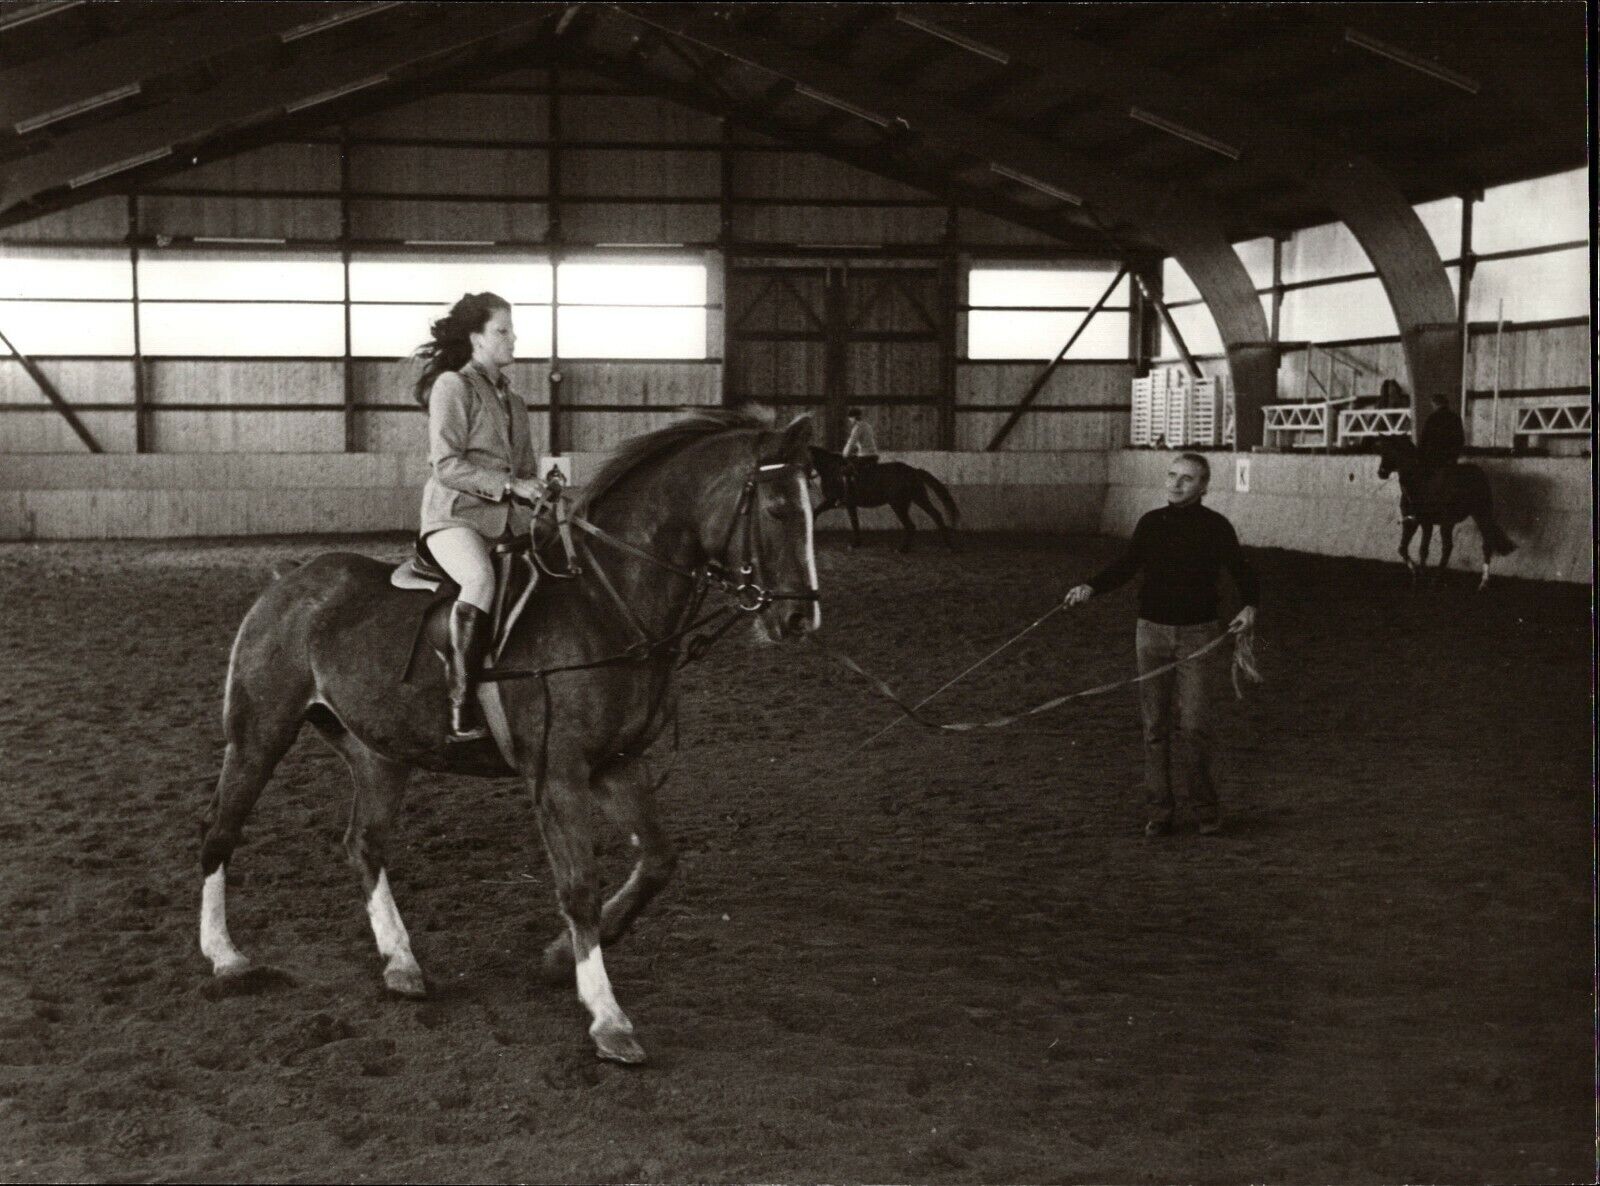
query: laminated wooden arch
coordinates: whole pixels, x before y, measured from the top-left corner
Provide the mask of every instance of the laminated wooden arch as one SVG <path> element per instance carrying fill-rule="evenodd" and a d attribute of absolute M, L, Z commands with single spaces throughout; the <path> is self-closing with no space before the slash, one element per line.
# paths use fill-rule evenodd
<path fill-rule="evenodd" d="M 1052 33 L 1051 56 L 1041 55 L 1033 45 L 987 27 L 972 34 L 1003 52 L 1015 63 L 1079 89 L 1088 89 L 1166 119 L 1183 122 L 1237 154 L 1237 163 L 1221 168 L 1246 168 L 1285 177 L 1301 186 L 1342 220 L 1368 255 L 1390 301 L 1405 352 L 1412 392 L 1414 424 L 1421 424 L 1428 394 L 1454 395 L 1462 380 L 1462 351 L 1455 298 L 1441 256 L 1420 219 L 1393 181 L 1376 165 L 1306 131 L 1285 127 L 1261 116 L 1256 106 L 1219 92 L 1204 90 L 1133 55 L 1059 32 Z M 907 8 L 952 29 L 961 29 L 965 6 L 919 5 Z"/>

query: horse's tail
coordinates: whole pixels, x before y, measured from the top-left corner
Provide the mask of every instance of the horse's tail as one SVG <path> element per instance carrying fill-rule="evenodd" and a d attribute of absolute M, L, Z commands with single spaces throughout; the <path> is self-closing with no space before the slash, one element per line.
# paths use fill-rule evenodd
<path fill-rule="evenodd" d="M 1469 505 L 1473 507 L 1471 514 L 1482 539 L 1486 557 L 1496 555 L 1508 555 L 1515 551 L 1515 544 L 1500 526 L 1495 518 L 1492 491 L 1486 475 L 1476 466 L 1460 466 L 1462 470 L 1470 471 L 1470 476 L 1476 480 L 1469 483 L 1478 488 L 1474 491 Z"/>
<path fill-rule="evenodd" d="M 947 487 L 938 478 L 928 471 L 919 468 L 917 472 L 924 485 L 934 493 L 944 505 L 950 519 L 952 526 L 960 526 L 960 511 Z"/>
<path fill-rule="evenodd" d="M 1508 555 L 1515 551 L 1516 545 L 1498 524 L 1493 515 L 1492 508 L 1486 508 L 1472 517 L 1481 535 L 1486 555 Z"/>

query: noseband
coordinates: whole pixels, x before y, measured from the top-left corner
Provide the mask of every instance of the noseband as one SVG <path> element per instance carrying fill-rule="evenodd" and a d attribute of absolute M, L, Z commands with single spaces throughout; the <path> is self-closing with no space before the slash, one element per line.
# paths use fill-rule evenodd
<path fill-rule="evenodd" d="M 739 609 L 751 613 L 757 612 L 778 601 L 816 602 L 821 598 L 818 590 L 788 591 L 771 591 L 760 580 L 760 561 L 756 535 L 755 499 L 757 487 L 762 483 L 804 474 L 804 468 L 794 463 L 762 463 L 756 462 L 744 484 L 718 554 L 726 556 L 741 522 L 744 524 L 743 545 L 744 558 L 736 573 L 730 573 L 723 562 L 713 559 L 704 568 L 712 583 L 733 597 Z"/>

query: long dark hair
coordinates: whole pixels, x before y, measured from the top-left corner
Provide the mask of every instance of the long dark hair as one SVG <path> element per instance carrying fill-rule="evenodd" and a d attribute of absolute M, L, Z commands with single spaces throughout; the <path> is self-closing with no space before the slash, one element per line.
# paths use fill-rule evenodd
<path fill-rule="evenodd" d="M 489 319 L 498 311 L 512 309 L 508 301 L 492 292 L 464 294 L 450 309 L 446 316 L 433 322 L 430 328 L 431 339 L 414 350 L 412 357 L 422 364 L 413 386 L 413 398 L 424 410 L 428 405 L 428 396 L 435 381 L 442 373 L 458 370 L 471 360 L 472 354 L 471 334 L 482 330 Z"/>

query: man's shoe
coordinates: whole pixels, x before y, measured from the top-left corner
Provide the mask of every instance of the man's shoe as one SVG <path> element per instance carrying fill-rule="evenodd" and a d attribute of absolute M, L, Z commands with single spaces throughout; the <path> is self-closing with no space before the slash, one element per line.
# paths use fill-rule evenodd
<path fill-rule="evenodd" d="M 1144 837 L 1151 838 L 1169 835 L 1172 831 L 1172 823 L 1170 819 L 1155 818 L 1146 822 L 1143 831 Z"/>
<path fill-rule="evenodd" d="M 1219 834 L 1222 829 L 1222 823 L 1219 817 L 1210 819 L 1202 820 L 1198 825 L 1197 832 L 1203 836 L 1213 836 Z"/>

